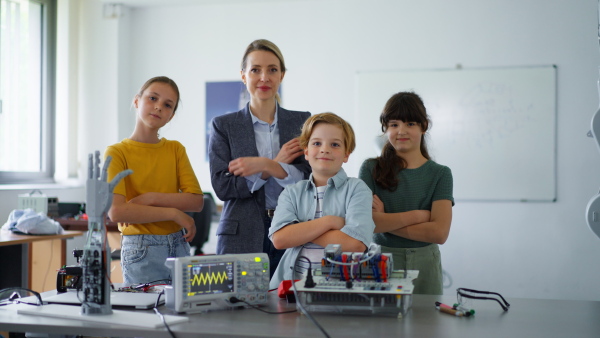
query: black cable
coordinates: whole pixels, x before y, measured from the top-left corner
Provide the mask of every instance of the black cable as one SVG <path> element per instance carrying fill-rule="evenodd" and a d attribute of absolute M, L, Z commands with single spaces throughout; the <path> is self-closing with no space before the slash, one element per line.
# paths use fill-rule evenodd
<path fill-rule="evenodd" d="M 165 294 L 163 289 L 158 295 L 155 305 L 153 309 L 156 314 L 160 317 L 164 325 L 172 338 L 176 338 L 175 335 L 170 328 L 165 319 L 163 314 L 158 310 L 159 303 L 161 295 Z"/>
<path fill-rule="evenodd" d="M 316 284 L 313 279 L 312 272 L 312 263 L 308 257 L 304 256 L 299 256 L 297 260 L 304 259 L 308 262 L 307 274 L 304 287 L 309 288 L 313 288 L 317 285 Z"/>
<path fill-rule="evenodd" d="M 457 288 L 457 296 L 461 296 L 467 298 L 474 299 L 489 300 L 493 300 L 497 302 L 501 306 L 504 311 L 508 311 L 510 304 L 505 300 L 503 296 L 498 293 L 489 291 L 483 291 L 471 289 L 463 288 Z M 496 298 L 490 297 L 484 297 L 472 295 L 463 292 L 469 292 L 479 294 L 483 294 L 494 295 L 500 297 L 502 301 Z"/>
<path fill-rule="evenodd" d="M 164 294 L 164 288 L 158 295 L 157 299 L 155 303 L 154 308 L 158 308 L 160 301 L 161 296 Z"/>
<path fill-rule="evenodd" d="M 309 313 L 304 307 L 299 297 L 298 298 L 297 290 L 295 282 L 292 282 L 292 285 L 294 294 L 296 301 L 297 306 L 304 315 L 323 333 L 325 337 L 330 338 L 330 336 L 320 324 Z M 308 257 L 304 256 L 300 256 L 296 259 L 296 263 L 300 258 L 305 258 L 309 263 L 310 265 L 310 260 Z M 294 270 L 294 266 L 291 266 L 290 269 Z M 311 268 L 309 265 L 309 269 Z M 294 278 L 294 276 L 291 277 Z"/>
<path fill-rule="evenodd" d="M 147 288 L 156 285 L 160 285 L 158 284 L 154 284 L 160 282 L 165 282 L 165 284 L 170 284 L 171 280 L 172 279 L 158 279 L 160 280 L 156 280 L 149 282 L 145 283 L 133 284 L 128 287 L 132 290 L 137 290 Z"/>
<path fill-rule="evenodd" d="M 261 308 L 255 305 L 251 304 L 244 300 L 239 299 L 236 297 L 232 297 L 228 300 L 233 304 L 240 302 L 242 302 L 254 309 L 255 309 L 268 314 L 281 314 L 297 312 L 297 309 L 288 311 L 276 312 L 268 311 Z"/>

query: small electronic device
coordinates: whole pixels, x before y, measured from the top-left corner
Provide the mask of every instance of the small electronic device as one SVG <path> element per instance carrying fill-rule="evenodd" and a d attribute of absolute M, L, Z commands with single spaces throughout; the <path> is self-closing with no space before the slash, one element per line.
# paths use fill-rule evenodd
<path fill-rule="evenodd" d="M 57 292 L 62 293 L 67 292 L 68 289 L 82 289 L 82 278 L 83 270 L 80 264 L 80 259 L 83 255 L 83 250 L 73 250 L 73 255 L 76 259 L 78 265 L 68 266 L 64 266 L 58 270 L 57 275 Z"/>
<path fill-rule="evenodd" d="M 50 217 L 59 217 L 58 208 L 58 197 L 49 197 L 41 192 L 40 190 L 36 189 L 29 193 L 25 194 L 18 195 L 18 209 L 25 209 L 30 208 L 37 212 L 41 212 L 45 215 L 47 215 Z"/>
<path fill-rule="evenodd" d="M 392 254 L 380 252 L 380 245 L 372 244 L 367 253 L 359 252 L 342 252 L 339 244 L 330 244 L 325 249 L 321 267 L 316 269 L 311 274 L 305 273 L 303 278 L 295 283 L 299 302 L 307 311 L 351 314 L 395 316 L 401 318 L 412 305 L 413 282 L 418 276 L 418 270 L 393 270 Z"/>
<path fill-rule="evenodd" d="M 222 309 L 247 305 L 258 305 L 266 303 L 270 276 L 269 259 L 267 255 L 262 253 L 254 254 L 235 254 L 168 258 L 164 265 L 171 269 L 172 285 L 165 287 L 165 305 L 170 309 L 179 313 L 188 313 L 201 312 L 216 309 Z"/>

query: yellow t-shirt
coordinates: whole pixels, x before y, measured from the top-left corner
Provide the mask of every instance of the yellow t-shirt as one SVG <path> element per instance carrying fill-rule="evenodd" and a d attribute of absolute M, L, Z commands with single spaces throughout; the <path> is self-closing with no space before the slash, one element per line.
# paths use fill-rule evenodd
<path fill-rule="evenodd" d="M 125 139 L 119 143 L 107 147 L 104 157 L 111 156 L 112 160 L 108 169 L 108 177 L 109 181 L 120 172 L 127 169 L 133 170 L 132 174 L 125 177 L 115 188 L 113 192 L 125 196 L 127 201 L 137 196 L 147 192 L 174 193 L 182 192 L 184 193 L 203 194 L 183 145 L 177 141 L 170 141 L 162 138 L 158 144 L 152 144 L 137 142 L 130 139 Z M 131 224 L 127 225 L 119 223 L 119 229 L 123 235 L 138 235 L 142 234 L 165 235 L 180 231 L 182 227 L 174 221 L 157 222 L 140 224 Z"/>

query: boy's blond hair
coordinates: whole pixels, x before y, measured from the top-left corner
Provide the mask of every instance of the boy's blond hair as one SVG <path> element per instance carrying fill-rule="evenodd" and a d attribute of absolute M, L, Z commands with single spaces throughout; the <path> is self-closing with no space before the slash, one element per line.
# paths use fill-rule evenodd
<path fill-rule="evenodd" d="M 310 116 L 305 122 L 302 128 L 301 134 L 299 137 L 299 143 L 301 148 L 306 149 L 315 126 L 321 123 L 325 123 L 339 126 L 342 130 L 343 134 L 345 150 L 347 154 L 352 153 L 355 148 L 355 135 L 353 129 L 350 124 L 336 114 L 330 112 L 326 112 Z"/>

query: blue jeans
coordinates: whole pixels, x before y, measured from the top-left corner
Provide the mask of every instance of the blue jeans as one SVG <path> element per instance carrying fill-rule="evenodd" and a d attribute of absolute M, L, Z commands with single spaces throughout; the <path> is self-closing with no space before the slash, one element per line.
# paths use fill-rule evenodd
<path fill-rule="evenodd" d="M 150 283 L 158 281 L 171 281 L 171 270 L 165 266 L 166 259 L 170 257 L 182 257 L 190 255 L 190 245 L 183 239 L 183 231 L 179 231 L 168 235 L 130 235 L 122 236 L 121 245 L 121 263 L 123 274 L 124 283 L 129 284 Z"/>

